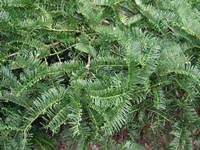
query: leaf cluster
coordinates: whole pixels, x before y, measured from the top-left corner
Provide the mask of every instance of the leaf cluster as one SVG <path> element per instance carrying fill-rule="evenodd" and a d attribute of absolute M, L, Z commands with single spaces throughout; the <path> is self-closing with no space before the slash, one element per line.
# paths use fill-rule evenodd
<path fill-rule="evenodd" d="M 0 116 L 0 150 L 28 150 L 32 149 L 41 150 L 55 150 L 58 142 L 72 141 L 72 146 L 79 150 L 83 150 L 99 146 L 102 150 L 141 149 L 147 148 L 149 142 L 153 143 L 153 149 L 167 149 L 176 150 L 180 149 L 187 150 L 192 149 L 200 144 L 198 130 L 200 126 L 200 103 L 199 99 L 200 87 L 200 63 L 199 59 L 200 41 L 200 12 L 198 0 L 157 0 L 153 1 L 147 0 L 74 0 L 63 1 L 55 0 L 0 0 L 0 7 Z M 128 133 L 121 141 L 115 138 L 115 134 L 123 134 L 125 129 Z"/>

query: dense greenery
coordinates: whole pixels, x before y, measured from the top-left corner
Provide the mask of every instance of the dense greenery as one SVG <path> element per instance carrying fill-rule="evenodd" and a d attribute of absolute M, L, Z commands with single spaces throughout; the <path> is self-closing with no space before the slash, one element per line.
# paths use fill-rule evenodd
<path fill-rule="evenodd" d="M 199 117 L 200 111 L 200 21 L 200 0 L 195 0 L 0 0 L 0 7 L 0 116 L 0 150 L 47 150 L 56 149 L 59 142 L 70 141 L 77 150 L 97 148 L 104 150 L 141 150 L 150 145 L 155 149 L 189 150 L 199 146 L 200 142 L 199 136 L 200 121 Z M 126 133 L 125 137 L 120 136 Z"/>

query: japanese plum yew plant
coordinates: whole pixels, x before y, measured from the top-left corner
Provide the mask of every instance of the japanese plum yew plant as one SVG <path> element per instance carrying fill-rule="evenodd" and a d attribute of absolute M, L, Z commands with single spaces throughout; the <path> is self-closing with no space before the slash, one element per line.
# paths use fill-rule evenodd
<path fill-rule="evenodd" d="M 198 149 L 200 144 L 200 50 L 200 0 L 194 0 L 60 0 L 0 0 L 0 7 L 0 127 L 0 150 L 54 150 L 59 149 L 60 145 L 65 145 L 65 149 L 90 150 L 138 150 L 151 148 L 157 150 L 187 150 Z"/>

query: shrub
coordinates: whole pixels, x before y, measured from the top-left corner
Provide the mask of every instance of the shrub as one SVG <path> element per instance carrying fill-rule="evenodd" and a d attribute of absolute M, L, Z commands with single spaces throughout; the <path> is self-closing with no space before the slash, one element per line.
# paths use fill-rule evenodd
<path fill-rule="evenodd" d="M 157 0 L 153 1 L 147 0 L 75 0 L 62 1 L 56 0 L 2 0 L 0 4 L 0 37 L 1 41 L 0 62 L 0 112 L 1 116 L 0 123 L 0 150 L 26 150 L 30 149 L 45 150 L 56 149 L 56 143 L 68 140 L 75 144 L 76 149 L 107 149 L 120 150 L 147 149 L 149 145 L 154 149 L 191 149 L 198 147 L 200 122 L 199 117 L 200 64 L 199 59 L 200 39 L 200 3 L 196 0 Z"/>

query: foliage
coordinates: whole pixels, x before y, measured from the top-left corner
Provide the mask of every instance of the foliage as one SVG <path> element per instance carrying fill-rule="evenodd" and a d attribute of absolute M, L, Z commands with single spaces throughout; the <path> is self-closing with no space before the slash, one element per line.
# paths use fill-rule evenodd
<path fill-rule="evenodd" d="M 200 134 L 195 134 L 200 127 L 199 111 L 200 71 L 199 51 L 200 47 L 200 12 L 199 7 L 200 3 L 196 0 L 157 0 L 153 1 L 147 0 L 74 0 L 0 0 L 0 44 L 1 48 L 0 55 L 0 107 L 0 150 L 27 150 L 31 149 L 44 150 L 56 149 L 56 143 L 61 139 L 69 139 L 75 142 L 78 150 L 91 148 L 91 145 L 100 145 L 101 149 L 115 150 L 120 149 L 144 149 L 148 142 L 153 142 L 153 149 L 160 149 L 161 145 L 165 149 L 193 149 Z M 127 135 L 123 140 L 117 141 L 114 135 L 123 131 L 127 129 Z"/>

